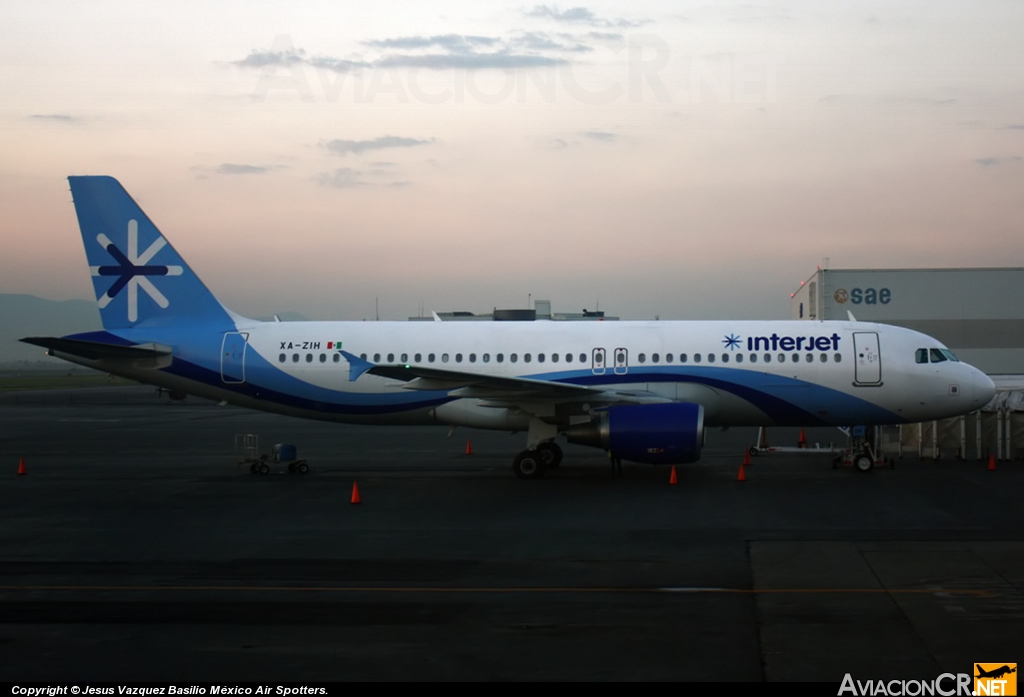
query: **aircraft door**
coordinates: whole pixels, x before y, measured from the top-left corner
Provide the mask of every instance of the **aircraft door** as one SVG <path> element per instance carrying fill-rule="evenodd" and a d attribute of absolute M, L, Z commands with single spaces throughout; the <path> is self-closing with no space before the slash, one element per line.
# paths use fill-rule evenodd
<path fill-rule="evenodd" d="M 882 380 L 879 340 L 877 332 L 855 332 L 853 336 L 855 357 L 855 385 L 880 385 Z"/>
<path fill-rule="evenodd" d="M 604 348 L 594 348 L 592 352 L 592 372 L 597 375 L 604 375 L 606 368 L 606 356 Z"/>
<path fill-rule="evenodd" d="M 248 333 L 226 332 L 223 339 L 221 353 L 221 374 L 222 382 L 226 384 L 240 384 L 245 383 L 245 356 L 247 345 Z"/>
<path fill-rule="evenodd" d="M 614 354 L 614 373 L 618 375 L 625 375 L 628 371 L 628 352 L 626 348 L 616 348 Z"/>

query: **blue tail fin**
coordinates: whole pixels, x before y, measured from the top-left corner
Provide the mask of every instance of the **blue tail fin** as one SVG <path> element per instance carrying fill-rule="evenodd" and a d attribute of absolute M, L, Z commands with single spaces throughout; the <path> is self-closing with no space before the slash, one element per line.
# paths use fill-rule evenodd
<path fill-rule="evenodd" d="M 116 179 L 106 176 L 71 176 L 69 180 L 104 329 L 120 329 L 138 326 L 168 326 L 189 323 L 233 324 L 229 313 L 205 286 Z"/>

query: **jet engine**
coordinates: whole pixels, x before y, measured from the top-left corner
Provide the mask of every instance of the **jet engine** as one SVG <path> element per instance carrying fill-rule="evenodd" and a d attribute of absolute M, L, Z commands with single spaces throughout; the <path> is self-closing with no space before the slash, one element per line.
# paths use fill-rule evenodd
<path fill-rule="evenodd" d="M 629 461 L 654 464 L 682 464 L 698 461 L 704 440 L 704 410 L 700 404 L 680 402 L 615 406 L 604 409 L 588 423 L 571 425 L 566 432 L 568 442 L 602 448 L 610 452 L 613 457 Z"/>

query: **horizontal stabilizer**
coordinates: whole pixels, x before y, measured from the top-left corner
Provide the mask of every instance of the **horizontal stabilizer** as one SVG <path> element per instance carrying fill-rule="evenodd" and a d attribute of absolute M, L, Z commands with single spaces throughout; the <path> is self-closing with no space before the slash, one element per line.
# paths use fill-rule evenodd
<path fill-rule="evenodd" d="M 155 359 L 171 356 L 171 350 L 153 347 L 149 348 L 137 346 L 125 346 L 73 339 L 50 337 L 26 337 L 19 341 L 90 360 L 122 360 Z"/>

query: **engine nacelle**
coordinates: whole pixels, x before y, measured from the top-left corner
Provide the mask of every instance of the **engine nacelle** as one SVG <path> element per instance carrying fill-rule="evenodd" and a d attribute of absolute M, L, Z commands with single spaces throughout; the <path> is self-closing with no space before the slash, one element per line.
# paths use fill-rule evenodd
<path fill-rule="evenodd" d="M 683 464 L 698 461 L 704 440 L 704 411 L 701 405 L 693 403 L 662 403 L 615 406 L 602 410 L 596 418 L 589 423 L 572 425 L 566 432 L 568 442 L 602 448 L 621 460 L 654 464 Z"/>

